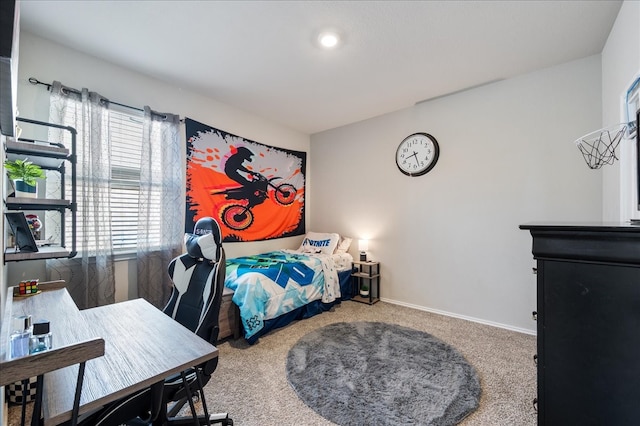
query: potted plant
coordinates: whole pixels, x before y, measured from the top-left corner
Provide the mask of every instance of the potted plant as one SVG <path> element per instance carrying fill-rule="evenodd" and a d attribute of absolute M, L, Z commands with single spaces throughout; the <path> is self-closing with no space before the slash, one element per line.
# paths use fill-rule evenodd
<path fill-rule="evenodd" d="M 4 165 L 9 178 L 14 182 L 15 193 L 15 197 L 37 198 L 37 183 L 36 179 L 46 177 L 41 167 L 29 161 L 25 158 L 24 160 L 5 160 Z"/>
<path fill-rule="evenodd" d="M 366 284 L 361 284 L 360 289 L 360 295 L 364 297 L 367 297 L 369 294 L 369 286 Z"/>

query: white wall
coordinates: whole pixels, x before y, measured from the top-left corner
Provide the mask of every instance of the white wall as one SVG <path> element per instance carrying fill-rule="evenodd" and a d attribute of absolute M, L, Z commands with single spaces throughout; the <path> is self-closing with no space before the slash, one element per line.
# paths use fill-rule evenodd
<path fill-rule="evenodd" d="M 543 220 L 601 220 L 602 210 L 608 220 L 607 205 L 620 205 L 620 179 L 614 167 L 601 172 L 588 170 L 572 142 L 579 136 L 600 127 L 616 109 L 622 85 L 628 84 L 638 53 L 637 42 L 629 44 L 637 30 L 639 3 L 625 1 L 603 54 L 603 63 L 595 56 L 429 102 L 391 114 L 317 134 L 309 137 L 204 97 L 97 60 L 24 32 L 21 36 L 20 81 L 18 104 L 22 116 L 46 119 L 48 94 L 43 88 L 30 85 L 26 79 L 32 76 L 46 82 L 56 79 L 74 87 L 88 87 L 119 102 L 178 113 L 251 139 L 310 153 L 307 210 L 309 229 L 370 238 L 370 257 L 383 262 L 382 297 L 387 300 L 525 330 L 535 330 L 529 314 L 536 306 L 529 234 L 518 229 L 519 223 Z M 414 131 L 430 131 L 440 142 L 442 155 L 435 169 L 423 177 L 408 178 L 398 172 L 392 159 L 399 141 Z M 227 244 L 230 257 L 284 246 L 296 246 L 300 238 L 253 243 Z M 130 269 L 119 267 L 119 282 L 132 275 Z M 613 194 L 613 204 L 602 198 L 603 180 L 607 194 Z M 14 277 L 22 275 L 15 264 L 10 265 Z"/>
<path fill-rule="evenodd" d="M 32 77 L 47 83 L 57 80 L 68 86 L 79 88 L 86 87 L 117 102 L 139 107 L 149 105 L 155 110 L 179 114 L 243 137 L 274 146 L 308 152 L 310 141 L 309 136 L 197 94 L 125 69 L 67 48 L 24 31 L 20 36 L 18 104 L 20 116 L 48 121 L 49 94 L 45 87 L 30 84 L 27 78 Z M 252 243 L 226 243 L 225 248 L 228 257 L 250 254 L 286 247 L 296 247 L 301 243 L 302 236 Z M 36 275 L 44 279 L 44 262 L 20 262 L 8 264 L 9 282 Z M 129 293 L 127 283 L 136 277 L 129 269 L 133 266 L 124 261 L 117 265 L 118 288 L 116 298 L 123 301 L 136 293 Z M 307 224 L 310 219 L 310 204 L 307 199 Z"/>
<path fill-rule="evenodd" d="M 337 232 L 348 236 L 369 238 L 370 257 L 381 262 L 382 279 L 381 296 L 388 301 L 532 332 L 536 329 L 530 315 L 536 306 L 530 234 L 517 228 L 521 224 L 534 221 L 588 221 L 601 219 L 601 173 L 588 168 L 573 142 L 578 137 L 601 125 L 601 56 L 591 57 L 421 104 L 398 112 L 313 135 L 311 139 L 313 186 L 311 191 L 314 207 L 311 230 Z M 398 172 L 394 159 L 396 148 L 404 136 L 421 131 L 430 133 L 440 142 L 440 160 L 432 171 L 421 177 L 408 177 Z"/>
<path fill-rule="evenodd" d="M 602 126 L 605 127 L 626 121 L 622 116 L 621 106 L 623 98 L 629 86 L 640 73 L 640 1 L 625 1 L 622 6 L 602 53 Z M 637 208 L 636 170 L 634 162 L 635 154 L 635 145 L 633 140 L 622 140 L 619 147 L 620 161 L 604 170 L 603 219 L 609 221 L 626 221 L 631 218 L 640 219 L 640 212 Z"/>

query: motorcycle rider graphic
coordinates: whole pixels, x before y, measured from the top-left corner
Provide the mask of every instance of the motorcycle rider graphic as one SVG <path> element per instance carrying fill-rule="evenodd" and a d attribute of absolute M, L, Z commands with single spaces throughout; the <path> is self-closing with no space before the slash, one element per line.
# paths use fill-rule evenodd
<path fill-rule="evenodd" d="M 243 172 L 248 175 L 252 176 L 253 172 L 246 168 L 243 164 L 245 161 L 252 162 L 254 154 L 252 151 L 245 147 L 239 147 L 236 152 L 229 157 L 225 163 L 224 170 L 226 175 L 243 186 L 247 186 L 254 181 L 239 172 Z"/>
<path fill-rule="evenodd" d="M 288 205 L 294 202 L 296 194 L 296 189 L 292 184 L 284 183 L 278 185 L 273 183 L 274 180 L 283 178 L 277 177 L 268 178 L 260 173 L 249 170 L 244 164 L 245 160 L 251 163 L 254 153 L 246 147 L 239 147 L 227 160 L 224 167 L 225 174 L 231 179 L 240 184 L 240 187 L 230 188 L 220 191 L 211 191 L 211 195 L 224 195 L 227 200 L 242 200 L 246 203 L 228 205 L 222 209 L 220 216 L 224 224 L 235 230 L 244 230 L 253 224 L 254 217 L 251 211 L 253 207 L 263 203 L 269 196 L 270 188 L 276 202 L 281 205 Z"/>

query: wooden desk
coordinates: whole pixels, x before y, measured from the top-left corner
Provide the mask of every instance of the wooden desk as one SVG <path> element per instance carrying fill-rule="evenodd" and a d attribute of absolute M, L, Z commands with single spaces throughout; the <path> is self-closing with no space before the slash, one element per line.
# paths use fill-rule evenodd
<path fill-rule="evenodd" d="M 80 415 L 91 412 L 110 402 L 159 382 L 168 376 L 218 356 L 218 349 L 201 338 L 144 300 L 140 299 L 79 311 L 65 288 L 57 288 L 30 297 L 13 299 L 10 293 L 2 326 L 0 356 L 1 377 L 2 385 L 47 372 L 44 376 L 43 413 L 45 426 L 58 424 L 71 419 L 75 389 L 79 368 L 77 363 L 89 359 L 86 363 L 79 410 Z M 50 320 L 53 337 L 53 350 L 13 360 L 7 360 L 8 336 L 12 315 L 31 314 L 34 320 L 42 318 Z M 82 360 L 73 350 L 82 349 Z"/>
<path fill-rule="evenodd" d="M 16 382 L 70 366 L 64 370 L 74 373 L 68 379 L 66 387 L 72 390 L 71 406 L 72 410 L 77 385 L 81 386 L 83 374 L 79 374 L 80 365 L 84 365 L 87 360 L 102 356 L 105 351 L 105 343 L 103 339 L 95 336 L 86 327 L 78 309 L 65 288 L 58 282 L 43 284 L 41 294 L 25 297 L 14 297 L 12 288 L 8 289 L 7 301 L 0 336 L 0 368 L 1 372 L 0 387 Z M 12 325 L 12 318 L 17 315 L 32 315 L 34 320 L 45 319 L 50 320 L 53 337 L 53 349 L 11 360 L 8 353 L 8 343 Z M 39 413 L 39 400 L 36 400 L 34 410 Z"/>
<path fill-rule="evenodd" d="M 135 300 L 79 311 L 91 332 L 104 338 L 105 342 L 105 356 L 87 361 L 80 405 L 80 415 L 90 412 L 110 402 L 161 381 L 168 376 L 218 356 L 218 349 L 201 338 L 144 300 Z M 45 374 L 45 394 L 43 406 L 45 426 L 58 424 L 71 418 L 74 389 L 68 384 L 77 371 L 77 367 L 70 367 Z"/>
<path fill-rule="evenodd" d="M 65 288 L 44 291 L 37 295 L 28 297 L 14 298 L 12 288 L 9 287 L 5 312 L 0 337 L 0 367 L 2 371 L 0 382 L 0 387 L 8 384 L 87 360 L 102 355 L 104 351 L 104 341 L 98 336 L 90 332 L 85 325 L 82 316 Z M 50 325 L 53 336 L 53 350 L 10 360 L 8 352 L 9 344 L 9 336 L 12 323 L 12 317 L 17 315 L 32 315 L 34 321 L 42 318 L 50 321 Z M 78 365 L 75 369 L 76 374 L 71 378 L 69 383 L 74 383 L 77 377 Z"/>

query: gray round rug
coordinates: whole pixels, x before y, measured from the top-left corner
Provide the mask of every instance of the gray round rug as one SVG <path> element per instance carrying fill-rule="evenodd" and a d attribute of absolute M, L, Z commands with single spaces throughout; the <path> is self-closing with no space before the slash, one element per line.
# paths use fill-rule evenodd
<path fill-rule="evenodd" d="M 287 356 L 286 368 L 288 381 L 302 401 L 323 417 L 339 425 L 455 425 L 478 407 L 481 390 L 476 371 L 455 348 L 425 332 L 392 324 L 377 322 L 340 322 L 318 329 L 302 337 L 290 350 Z"/>

